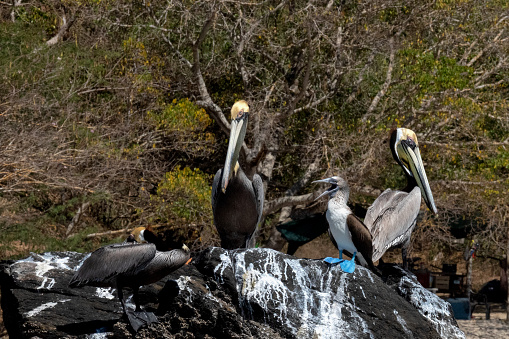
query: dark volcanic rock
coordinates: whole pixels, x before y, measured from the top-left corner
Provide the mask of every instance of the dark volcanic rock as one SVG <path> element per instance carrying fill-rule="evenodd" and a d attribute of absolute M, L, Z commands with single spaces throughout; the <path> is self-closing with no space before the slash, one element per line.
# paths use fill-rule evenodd
<path fill-rule="evenodd" d="M 180 269 L 158 283 L 142 288 L 141 297 L 145 309 L 155 312 L 161 322 L 142 329 L 133 336 L 122 314 L 120 304 L 113 290 L 88 287 L 81 289 L 68 289 L 67 283 L 85 256 L 77 253 L 48 253 L 41 255 L 34 254 L 27 259 L 5 264 L 0 280 L 5 324 L 12 338 L 29 338 L 35 335 L 42 338 L 71 337 L 83 337 L 98 332 L 106 332 L 109 337 L 161 338 L 335 338 L 339 337 L 362 338 L 465 338 L 458 328 L 448 304 L 418 285 L 414 277 L 395 267 L 384 269 L 389 276 L 386 283 L 366 269 L 358 267 L 354 274 L 344 274 L 338 266 L 331 266 L 319 260 L 300 259 L 267 249 L 227 251 L 219 248 L 211 248 L 193 255 L 193 263 Z"/>

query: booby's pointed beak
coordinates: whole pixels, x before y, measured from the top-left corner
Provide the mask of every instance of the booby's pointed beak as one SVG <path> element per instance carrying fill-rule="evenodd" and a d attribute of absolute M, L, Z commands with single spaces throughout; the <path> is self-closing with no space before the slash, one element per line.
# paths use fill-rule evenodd
<path fill-rule="evenodd" d="M 337 181 L 332 177 L 328 178 L 314 181 L 311 183 L 327 183 L 331 184 L 331 187 L 318 196 L 314 201 L 316 201 L 320 199 L 322 197 L 326 195 L 331 195 L 338 191 L 339 187 L 338 189 Z"/>
<path fill-rule="evenodd" d="M 223 174 L 221 184 L 221 188 L 224 193 L 233 174 L 236 164 L 238 160 L 240 151 L 247 129 L 248 114 L 246 111 L 241 117 L 232 120 L 231 125 L 230 135 L 229 142 L 225 164 L 223 170 Z"/>
<path fill-rule="evenodd" d="M 402 140 L 397 146 L 398 150 L 398 154 L 400 159 L 410 172 L 415 179 L 418 185 L 421 190 L 421 193 L 428 207 L 433 213 L 437 214 L 437 208 L 436 208 L 431 190 L 422 161 L 420 153 L 418 146 L 414 144 L 410 145 L 406 140 Z"/>

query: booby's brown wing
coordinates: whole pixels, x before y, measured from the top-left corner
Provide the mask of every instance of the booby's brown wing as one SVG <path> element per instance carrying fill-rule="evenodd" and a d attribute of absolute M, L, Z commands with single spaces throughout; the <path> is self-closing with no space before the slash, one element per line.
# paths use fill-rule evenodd
<path fill-rule="evenodd" d="M 120 274 L 132 274 L 140 267 L 145 265 L 155 256 L 156 248 L 155 244 L 146 243 L 144 244 L 119 244 L 111 245 L 100 248 L 95 251 L 86 259 L 70 281 L 68 286 L 77 287 L 85 285 L 98 285 L 102 283 L 107 284 L 116 276 Z"/>
<path fill-rule="evenodd" d="M 346 223 L 351 235 L 352 241 L 356 248 L 363 256 L 366 261 L 372 265 L 371 261 L 373 248 L 372 245 L 372 237 L 368 229 L 363 222 L 358 219 L 354 214 L 349 214 L 347 217 Z"/>

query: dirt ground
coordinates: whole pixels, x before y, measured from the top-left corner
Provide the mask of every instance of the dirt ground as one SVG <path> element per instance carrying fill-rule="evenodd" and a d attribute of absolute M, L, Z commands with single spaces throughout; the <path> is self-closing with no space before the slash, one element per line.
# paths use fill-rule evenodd
<path fill-rule="evenodd" d="M 465 334 L 467 339 L 490 339 L 509 338 L 509 324 L 506 320 L 506 314 L 502 312 L 492 312 L 490 316 L 490 320 L 485 320 L 485 313 L 473 313 L 473 320 L 459 320 L 457 321 L 460 328 Z"/>

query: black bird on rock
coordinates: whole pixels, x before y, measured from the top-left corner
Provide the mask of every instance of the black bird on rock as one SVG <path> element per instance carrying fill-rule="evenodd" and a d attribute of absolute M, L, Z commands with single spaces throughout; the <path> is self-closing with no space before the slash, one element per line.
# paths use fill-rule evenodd
<path fill-rule="evenodd" d="M 155 245 L 151 243 L 136 243 L 145 241 L 144 232 L 150 232 L 142 230 L 135 237 L 132 233 L 124 243 L 105 246 L 94 251 L 82 264 L 69 283 L 70 287 L 94 286 L 99 287 L 112 287 L 116 289 L 124 312 L 127 316 L 132 327 L 136 331 L 142 326 L 158 321 L 153 313 L 141 311 L 138 294 L 140 286 L 147 285 L 158 281 L 187 263 L 190 259 L 190 251 L 184 244 L 182 248 L 164 252 L 157 251 Z M 122 290 L 127 287 L 132 289 L 134 302 L 136 306 L 135 312 L 126 307 Z"/>

